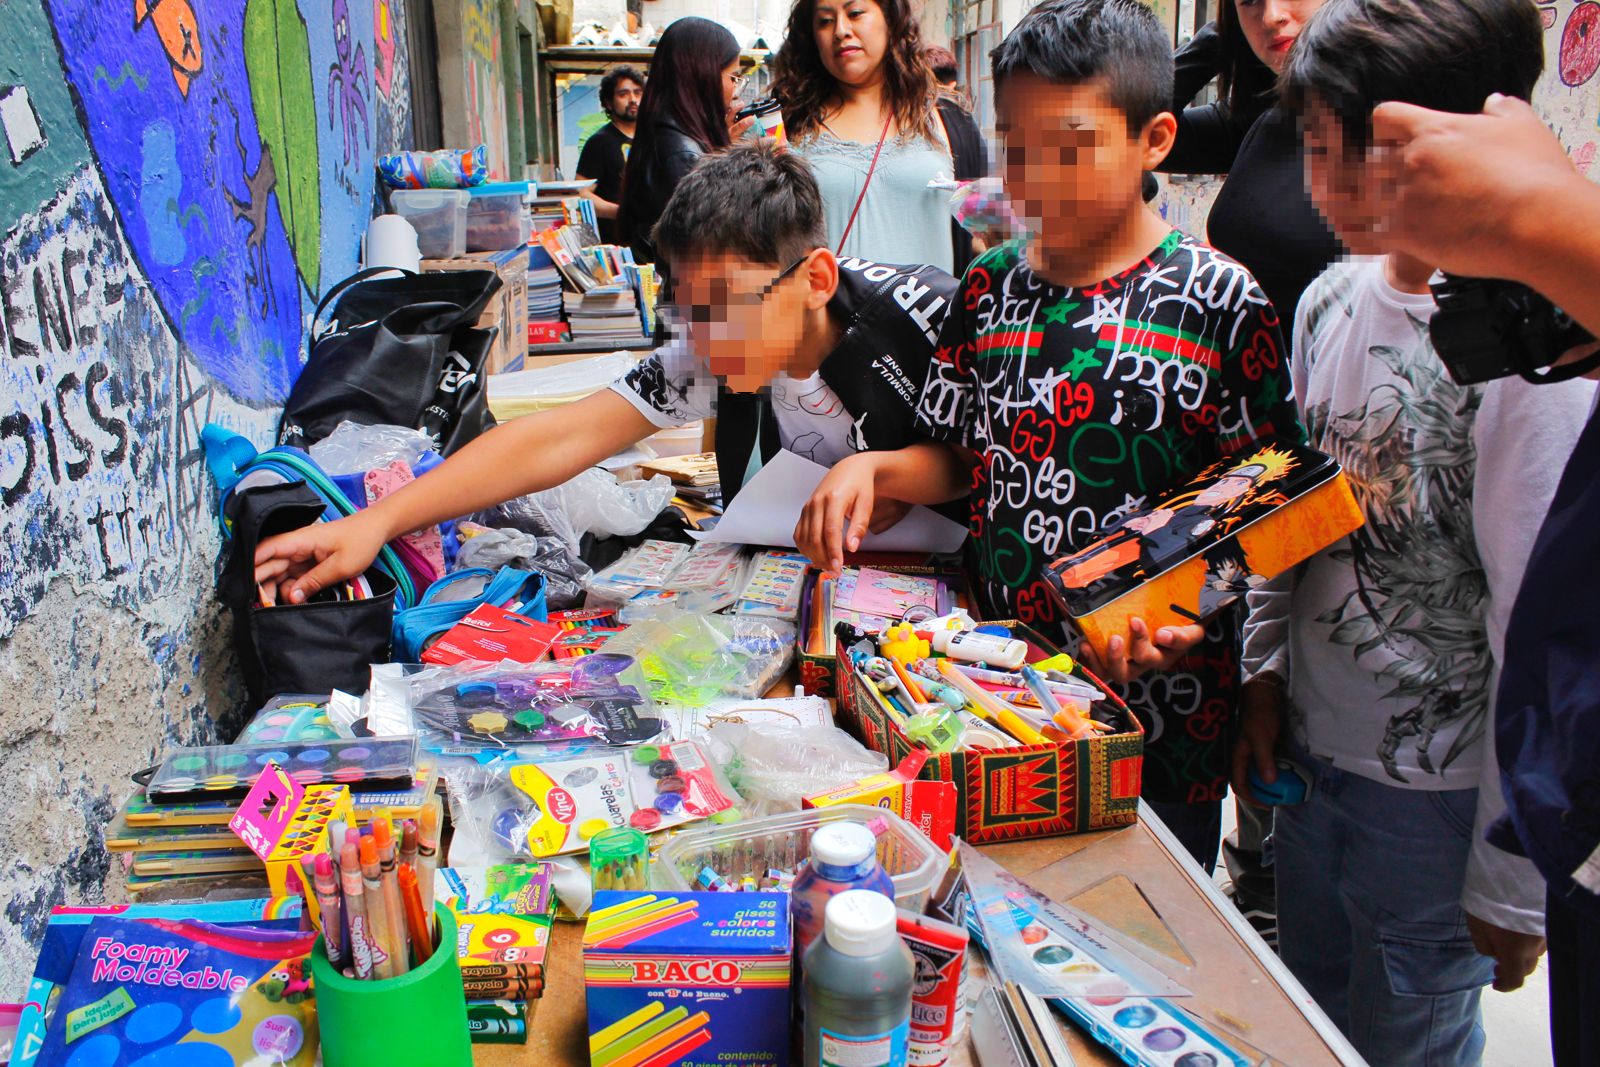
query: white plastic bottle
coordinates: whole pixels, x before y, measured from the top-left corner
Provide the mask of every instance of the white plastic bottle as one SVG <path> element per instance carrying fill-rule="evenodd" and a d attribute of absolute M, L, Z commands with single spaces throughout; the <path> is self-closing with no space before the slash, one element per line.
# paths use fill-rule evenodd
<path fill-rule="evenodd" d="M 1027 644 L 1019 639 L 1001 637 L 976 631 L 935 630 L 931 632 L 931 645 L 934 650 L 956 660 L 972 663 L 982 663 L 1005 670 L 1017 670 L 1026 660 Z"/>
<path fill-rule="evenodd" d="M 895 904 L 890 898 L 870 890 L 849 890 L 831 898 L 826 905 L 824 933 L 804 955 L 805 1039 L 805 1067 L 906 1067 L 915 961 L 898 934 Z"/>

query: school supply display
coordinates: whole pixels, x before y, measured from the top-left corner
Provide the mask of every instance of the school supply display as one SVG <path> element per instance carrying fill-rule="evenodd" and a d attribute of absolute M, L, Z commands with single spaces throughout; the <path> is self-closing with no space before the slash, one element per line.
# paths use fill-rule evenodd
<path fill-rule="evenodd" d="M 804 808 L 821 808 L 839 804 L 863 804 L 894 812 L 913 826 L 939 848 L 949 849 L 956 824 L 957 792 L 953 782 L 917 779 L 928 757 L 927 751 L 913 751 L 902 763 L 889 771 L 864 778 L 856 782 L 805 796 L 801 801 Z"/>
<path fill-rule="evenodd" d="M 591 1064 L 595 1067 L 663 1067 L 683 1063 L 759 1063 L 780 1067 L 788 1064 L 789 1032 L 780 1022 L 788 1017 L 792 957 L 788 918 L 789 896 L 779 893 L 627 893 L 604 891 L 597 894 L 585 928 L 583 952 Z"/>
<path fill-rule="evenodd" d="M 1128 620 L 1138 616 L 1151 628 L 1187 625 L 1205 620 L 1274 577 L 1362 526 L 1362 513 L 1336 461 L 1300 444 L 1280 442 L 1251 448 L 1207 466 L 1188 483 L 1106 526 L 1096 541 L 1078 551 L 1050 562 L 1043 574 L 1048 587 L 1065 608 L 1073 626 L 1096 651 L 1104 654 L 1110 637 L 1128 633 Z"/>
<path fill-rule="evenodd" d="M 415 737 L 374 737 L 326 741 L 249 744 L 171 749 L 144 782 L 146 797 L 157 803 L 183 803 L 216 799 L 235 800 L 244 796 L 265 767 L 279 764 L 292 779 L 303 784 L 343 784 L 357 790 L 387 790 L 408 788 L 415 783 L 418 744 Z"/>
<path fill-rule="evenodd" d="M 684 830 L 668 838 L 657 852 L 652 876 L 655 887 L 676 892 L 695 888 L 741 890 L 791 887 L 811 852 L 811 839 L 819 828 L 839 823 L 853 823 L 868 828 L 875 841 L 877 863 L 893 884 L 897 905 L 920 912 L 949 866 L 949 856 L 897 815 L 864 805 L 848 804 L 826 808 L 786 813 L 732 823 Z"/>
<path fill-rule="evenodd" d="M 118 915 L 95 917 L 86 927 L 69 975 L 55 992 L 54 1013 L 35 1061 L 41 1064 L 93 1063 L 107 1067 L 158 1062 L 150 1057 L 167 1048 L 166 1061 L 214 1064 L 220 1067 L 267 1065 L 308 1067 L 315 1062 L 318 1045 L 318 1013 L 305 965 L 314 937 L 308 933 L 237 926 L 211 926 L 199 921 Z"/>
<path fill-rule="evenodd" d="M 1006 619 L 983 624 L 1027 645 L 1028 666 L 1040 668 L 1041 681 L 1057 702 L 1056 715 L 1045 710 L 1027 685 L 992 681 L 967 673 L 983 669 L 939 656 L 912 658 L 920 648 L 894 648 L 895 636 L 846 631 L 839 659 L 839 722 L 871 748 L 884 753 L 897 765 L 917 747 L 930 751 L 919 777 L 953 783 L 957 791 L 955 836 L 976 844 L 1113 827 L 1134 822 L 1142 773 L 1143 731 L 1125 704 L 1096 678 L 1026 626 Z M 930 744 L 916 736 L 922 720 L 943 724 L 952 702 L 960 701 L 958 744 Z M 908 672 L 883 652 L 885 640 L 911 665 Z M 1088 702 L 1086 715 L 1071 700 L 1091 692 L 1102 696 Z"/>
<path fill-rule="evenodd" d="M 665 729 L 648 694 L 648 687 L 634 659 L 605 652 L 561 663 L 485 667 L 476 663 L 430 669 L 409 676 L 405 682 L 412 726 L 424 748 L 445 755 L 492 755 L 515 749 L 587 741 L 610 745 L 633 745 L 659 736 Z"/>
<path fill-rule="evenodd" d="M 861 1067 L 899 1067 L 907 1063 L 916 968 L 911 952 L 898 935 L 894 902 L 879 893 L 860 889 L 843 892 L 828 901 L 823 934 L 802 954 L 806 1059 L 809 1067 L 847 1063 Z"/>
<path fill-rule="evenodd" d="M 555 900 L 548 869 L 543 863 L 443 868 L 435 873 L 432 898 L 452 913 L 458 930 L 456 949 L 462 976 L 474 999 L 530 1000 L 541 996 L 544 984 L 544 961 L 550 937 Z"/>
<path fill-rule="evenodd" d="M 909 621 L 915 626 L 951 613 L 965 604 L 964 580 L 958 572 L 937 570 L 916 562 L 863 568 L 848 566 L 836 577 L 812 570 L 805 574 L 797 627 L 801 680 L 807 691 L 822 696 L 835 696 L 835 676 L 838 653 L 837 632 L 841 625 L 867 633 L 880 633 Z M 863 569 L 868 574 L 865 583 L 860 581 Z"/>

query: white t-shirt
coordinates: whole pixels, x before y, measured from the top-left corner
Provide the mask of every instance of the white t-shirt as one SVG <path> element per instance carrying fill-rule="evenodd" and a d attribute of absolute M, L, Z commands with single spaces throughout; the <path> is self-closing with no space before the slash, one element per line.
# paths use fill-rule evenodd
<path fill-rule="evenodd" d="M 686 336 L 677 335 L 610 387 L 632 403 L 653 425 L 664 429 L 715 416 L 718 382 L 703 362 L 692 353 Z M 835 392 L 815 372 L 803 380 L 782 376 L 771 384 L 772 411 L 777 417 L 780 447 L 829 467 L 856 451 L 848 443 L 853 421 Z"/>

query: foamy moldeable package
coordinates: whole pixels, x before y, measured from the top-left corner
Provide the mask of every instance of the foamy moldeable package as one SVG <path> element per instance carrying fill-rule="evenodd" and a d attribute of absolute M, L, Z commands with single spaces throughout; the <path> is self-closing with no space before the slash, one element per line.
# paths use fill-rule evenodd
<path fill-rule="evenodd" d="M 142 1067 L 311 1067 L 318 1054 L 318 1030 L 307 959 L 315 934 L 149 918 L 110 917 L 91 921 L 69 979 L 60 988 L 37 1062 L 40 1067 L 87 1064 L 104 1067 L 138 1064 Z"/>
<path fill-rule="evenodd" d="M 803 797 L 802 808 L 817 808 L 840 804 L 865 804 L 887 809 L 902 817 L 941 849 L 950 849 L 956 826 L 957 790 L 953 781 L 919 780 L 918 776 L 929 755 L 925 749 L 914 749 L 897 767 L 843 786 Z"/>
<path fill-rule="evenodd" d="M 591 1067 L 786 1067 L 789 1060 L 789 1002 L 792 960 L 788 894 L 691 892 L 660 894 L 600 891 L 587 920 L 583 946 Z"/>

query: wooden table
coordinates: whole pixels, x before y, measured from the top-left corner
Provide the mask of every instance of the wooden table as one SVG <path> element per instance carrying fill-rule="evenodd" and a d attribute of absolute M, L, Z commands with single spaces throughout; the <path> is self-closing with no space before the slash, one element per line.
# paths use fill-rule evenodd
<path fill-rule="evenodd" d="M 1057 901 L 1065 901 L 1158 953 L 1170 975 L 1195 995 L 1177 1001 L 1258 1061 L 1292 1067 L 1363 1063 L 1359 1057 L 1228 902 L 1153 816 L 1122 830 L 986 846 L 983 852 Z M 547 991 L 534 1016 L 527 1046 L 479 1045 L 474 1049 L 477 1067 L 574 1067 L 588 1063 L 586 1014 L 580 951 L 581 926 L 558 923 L 546 963 Z M 1063 1024 L 1078 1063 L 1111 1066 L 1120 1062 L 1083 1034 Z M 976 1062 L 964 1040 L 949 1060 L 953 1067 L 967 1067 Z"/>

